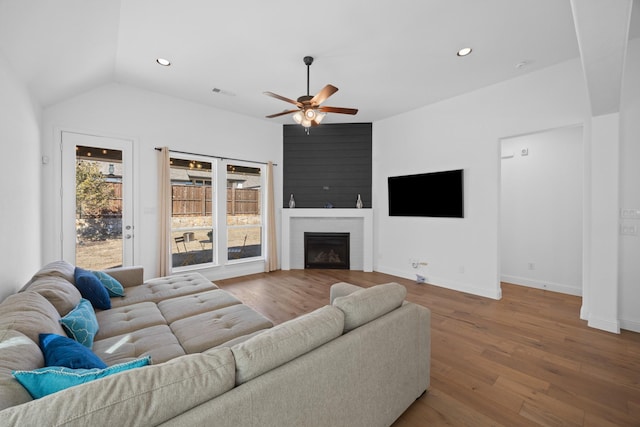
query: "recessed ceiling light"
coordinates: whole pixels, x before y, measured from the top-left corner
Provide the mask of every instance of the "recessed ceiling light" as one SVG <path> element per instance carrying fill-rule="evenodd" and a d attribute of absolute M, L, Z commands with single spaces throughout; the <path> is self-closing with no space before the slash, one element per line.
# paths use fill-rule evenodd
<path fill-rule="evenodd" d="M 472 48 L 468 47 L 466 47 L 461 49 L 457 52 L 457 56 L 462 57 L 469 55 L 472 51 Z"/>
<path fill-rule="evenodd" d="M 159 65 L 166 66 L 170 66 L 171 64 L 172 63 L 168 60 L 164 58 L 157 58 L 156 61 Z"/>

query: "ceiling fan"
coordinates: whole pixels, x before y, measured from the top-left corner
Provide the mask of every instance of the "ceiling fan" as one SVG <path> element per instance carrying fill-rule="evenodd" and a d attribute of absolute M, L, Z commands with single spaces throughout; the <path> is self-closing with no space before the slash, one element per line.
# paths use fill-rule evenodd
<path fill-rule="evenodd" d="M 293 118 L 296 122 L 306 128 L 318 126 L 327 113 L 335 113 L 355 115 L 358 111 L 357 109 L 325 106 L 320 106 L 325 100 L 338 91 L 338 88 L 330 84 L 326 85 L 323 89 L 314 96 L 309 96 L 309 70 L 314 58 L 310 56 L 306 56 L 302 59 L 307 67 L 307 95 L 300 96 L 296 101 L 279 95 L 272 92 L 264 92 L 264 94 L 289 103 L 296 105 L 298 109 L 287 110 L 282 112 L 266 116 L 268 118 L 273 118 L 288 114 L 294 113 Z"/>

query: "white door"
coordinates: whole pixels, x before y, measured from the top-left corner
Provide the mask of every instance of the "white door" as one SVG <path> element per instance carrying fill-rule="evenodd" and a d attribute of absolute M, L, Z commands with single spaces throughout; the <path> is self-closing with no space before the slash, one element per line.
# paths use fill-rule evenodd
<path fill-rule="evenodd" d="M 63 131 L 62 136 L 62 259 L 85 269 L 97 270 L 112 267 L 133 265 L 133 253 L 135 230 L 133 222 L 132 171 L 132 140 L 113 138 Z"/>

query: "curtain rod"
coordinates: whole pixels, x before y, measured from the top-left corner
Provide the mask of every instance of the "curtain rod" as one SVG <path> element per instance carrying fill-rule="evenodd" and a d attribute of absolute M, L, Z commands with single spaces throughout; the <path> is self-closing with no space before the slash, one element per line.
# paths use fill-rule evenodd
<path fill-rule="evenodd" d="M 169 149 L 169 152 L 183 154 L 187 155 L 200 156 L 220 159 L 223 160 L 241 161 L 243 162 L 261 164 L 268 164 L 268 162 L 255 161 L 235 158 L 226 157 L 211 155 L 194 153 Z M 153 148 L 157 151 L 161 151 L 163 149 L 160 147 Z M 273 162 L 273 166 L 277 166 L 277 164 Z"/>

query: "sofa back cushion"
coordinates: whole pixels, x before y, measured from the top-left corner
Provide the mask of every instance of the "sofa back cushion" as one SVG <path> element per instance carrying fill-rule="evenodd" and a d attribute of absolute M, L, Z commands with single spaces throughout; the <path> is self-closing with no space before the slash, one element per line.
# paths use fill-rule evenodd
<path fill-rule="evenodd" d="M 31 370 L 40 368 L 44 366 L 44 358 L 37 344 L 22 333 L 14 330 L 0 329 L 0 411 L 6 408 L 24 403 L 32 400 L 32 398 L 25 388 L 12 377 L 12 370 Z"/>
<path fill-rule="evenodd" d="M 53 333 L 59 335 L 66 335 L 60 323 L 60 315 L 54 306 L 44 297 L 36 292 L 26 291 L 11 295 L 4 300 L 0 305 L 0 329 L 13 329 L 22 333 L 28 337 L 34 342 L 38 342 L 40 333 Z"/>
<path fill-rule="evenodd" d="M 344 314 L 333 306 L 326 306 L 310 313 L 291 320 L 264 331 L 241 343 L 231 347 L 236 363 L 236 385 L 240 385 L 293 359 L 304 354 L 341 335 L 344 325 Z"/>
<path fill-rule="evenodd" d="M 389 284 L 378 285 L 353 292 L 349 295 L 338 297 L 333 300 L 333 305 L 343 311 L 345 316 L 344 329 L 345 333 L 373 320 L 401 306 L 406 296 L 406 288 L 400 284 L 394 283 L 387 283 Z"/>
<path fill-rule="evenodd" d="M 65 316 L 79 304 L 81 297 L 79 290 L 71 283 L 65 279 L 57 276 L 43 276 L 33 281 L 28 288 L 29 291 L 36 292 L 46 298 L 56 309 L 61 317 Z"/>
<path fill-rule="evenodd" d="M 32 278 L 22 289 L 22 291 L 26 290 L 30 285 L 38 279 L 44 277 L 59 277 L 64 279 L 68 281 L 72 284 L 74 283 L 74 273 L 75 267 L 71 264 L 66 261 L 61 260 L 50 263 L 41 268 Z"/>
<path fill-rule="evenodd" d="M 235 367 L 230 349 L 220 349 L 208 354 L 198 354 L 183 356 L 161 364 L 136 368 L 58 392 L 19 406 L 0 411 L 0 425 L 42 425 L 45 418 L 47 425 L 66 425 L 89 426 L 110 424 L 114 426 L 137 425 L 156 425 L 175 417 L 232 389 L 234 385 Z M 210 420 L 212 426 L 217 420 Z"/>
<path fill-rule="evenodd" d="M 360 290 L 365 289 L 365 288 L 348 283 L 344 282 L 339 282 L 332 285 L 330 289 L 330 304 L 332 304 L 335 299 L 339 297 L 346 296 Z"/>

